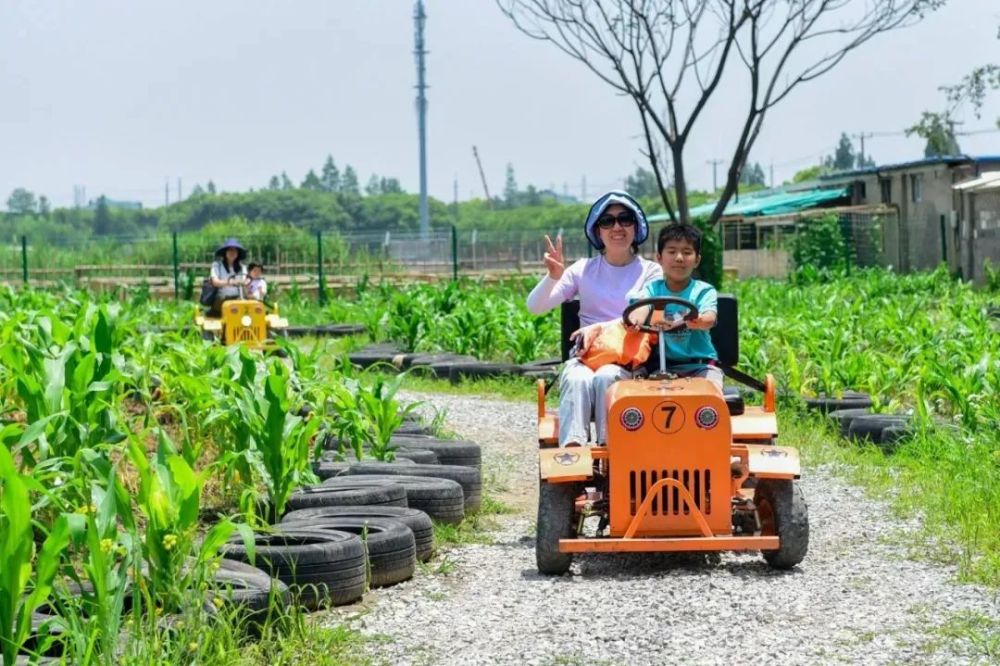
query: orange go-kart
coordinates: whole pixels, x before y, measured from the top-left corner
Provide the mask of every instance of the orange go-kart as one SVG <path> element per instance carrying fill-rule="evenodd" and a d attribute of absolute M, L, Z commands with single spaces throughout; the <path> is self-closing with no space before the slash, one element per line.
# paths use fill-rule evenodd
<path fill-rule="evenodd" d="M 654 349 L 651 360 L 660 362 L 645 378 L 618 381 L 607 390 L 607 446 L 558 448 L 558 415 L 545 407 L 546 382 L 538 382 L 538 427 L 540 478 L 536 546 L 537 568 L 542 574 L 562 574 L 569 569 L 574 552 L 760 551 L 769 565 L 786 570 L 801 562 L 807 552 L 809 533 L 807 507 L 798 482 L 800 469 L 797 449 L 776 445 L 775 381 L 770 374 L 761 382 L 736 369 L 738 350 L 738 317 L 735 297 L 720 294 L 717 323 L 711 334 L 723 372 L 729 377 L 764 394 L 761 406 L 744 406 L 737 391 L 721 391 L 706 379 L 671 376 L 662 353 Z M 644 306 L 661 313 L 668 304 L 680 304 L 697 317 L 696 305 L 676 298 L 651 298 L 636 302 L 622 315 L 628 325 L 630 313 Z M 563 305 L 563 358 L 568 357 L 567 333 L 578 328 L 578 302 Z M 640 329 L 660 334 L 660 351 L 665 333 L 649 325 L 649 315 Z"/>

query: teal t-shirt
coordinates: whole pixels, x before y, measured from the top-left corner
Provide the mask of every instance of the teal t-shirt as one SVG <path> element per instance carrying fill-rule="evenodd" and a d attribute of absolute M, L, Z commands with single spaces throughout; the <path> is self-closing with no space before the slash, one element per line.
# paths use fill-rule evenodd
<path fill-rule="evenodd" d="M 668 365 L 684 373 L 705 367 L 705 363 L 675 363 L 679 361 L 689 359 L 719 359 L 712 343 L 709 331 L 685 329 L 678 332 L 665 332 L 662 337 L 665 345 L 665 355 Z M 699 313 L 717 312 L 717 291 L 712 285 L 692 278 L 686 287 L 680 292 L 671 291 L 667 286 L 665 280 L 661 279 L 650 282 L 641 292 L 630 294 L 630 302 L 652 297 L 671 297 L 680 298 L 691 302 L 698 307 Z M 668 305 L 664 313 L 665 320 L 683 318 L 689 311 L 681 305 Z"/>

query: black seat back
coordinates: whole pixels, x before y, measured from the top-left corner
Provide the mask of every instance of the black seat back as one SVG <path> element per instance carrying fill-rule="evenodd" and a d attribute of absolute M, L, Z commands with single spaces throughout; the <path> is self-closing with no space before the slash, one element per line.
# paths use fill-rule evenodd
<path fill-rule="evenodd" d="M 731 294 L 718 294 L 717 324 L 710 332 L 712 343 L 719 357 L 720 366 L 735 367 L 739 358 L 738 310 L 736 297 Z M 561 359 L 568 360 L 572 344 L 569 335 L 580 327 L 579 310 L 580 304 L 578 300 L 564 302 L 561 306 Z M 657 357 L 655 353 L 650 358 L 658 364 Z"/>

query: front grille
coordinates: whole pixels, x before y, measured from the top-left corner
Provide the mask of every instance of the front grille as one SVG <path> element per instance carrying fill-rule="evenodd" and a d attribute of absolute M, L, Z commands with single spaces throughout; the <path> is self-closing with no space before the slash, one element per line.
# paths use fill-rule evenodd
<path fill-rule="evenodd" d="M 236 333 L 236 339 L 241 342 L 248 342 L 252 341 L 256 342 L 260 339 L 252 327 L 238 329 Z"/>
<path fill-rule="evenodd" d="M 707 516 L 711 514 L 711 474 L 709 469 L 662 469 L 660 470 L 634 470 L 629 472 L 630 514 L 634 516 L 651 488 L 661 479 L 671 478 L 680 482 L 691 494 L 698 509 Z M 662 487 L 655 495 L 650 506 L 649 515 L 667 516 L 672 515 L 685 515 L 690 512 L 687 504 L 682 500 L 678 488 Z"/>

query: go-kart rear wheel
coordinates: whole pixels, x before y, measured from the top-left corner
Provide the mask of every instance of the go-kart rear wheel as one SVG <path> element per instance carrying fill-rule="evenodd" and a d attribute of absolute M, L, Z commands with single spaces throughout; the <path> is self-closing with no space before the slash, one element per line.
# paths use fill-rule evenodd
<path fill-rule="evenodd" d="M 801 489 L 794 481 L 786 479 L 760 479 L 755 490 L 755 502 L 763 536 L 779 536 L 780 546 L 778 550 L 762 551 L 764 559 L 770 566 L 780 569 L 789 569 L 800 563 L 807 553 L 809 540 L 808 511 Z"/>
<path fill-rule="evenodd" d="M 572 554 L 559 552 L 559 540 L 574 537 L 574 506 L 578 488 L 576 483 L 551 483 L 540 481 L 536 537 L 536 562 L 539 573 L 550 575 L 561 575 L 569 569 L 572 559 Z"/>

